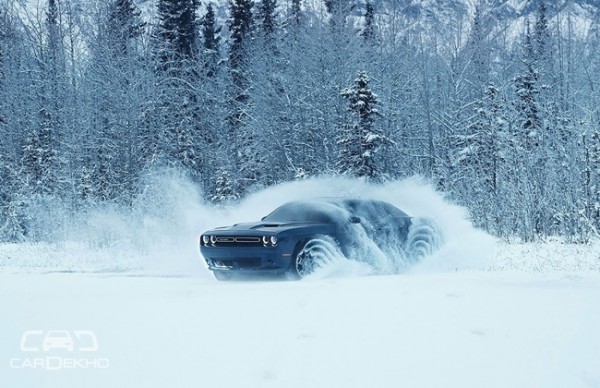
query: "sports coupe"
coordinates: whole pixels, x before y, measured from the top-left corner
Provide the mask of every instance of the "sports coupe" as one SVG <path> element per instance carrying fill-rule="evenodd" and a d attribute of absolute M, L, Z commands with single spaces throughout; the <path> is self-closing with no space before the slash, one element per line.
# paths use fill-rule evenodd
<path fill-rule="evenodd" d="M 350 260 L 367 261 L 375 257 L 391 258 L 403 265 L 414 260 L 434 245 L 430 228 L 411 233 L 413 222 L 411 217 L 391 204 L 377 200 L 337 198 L 324 198 L 289 202 L 281 206 L 258 222 L 237 224 L 208 230 L 200 236 L 199 247 L 208 267 L 218 280 L 227 280 L 241 276 L 256 275 L 283 275 L 294 278 L 302 278 L 318 270 L 327 258 L 336 255 Z"/>

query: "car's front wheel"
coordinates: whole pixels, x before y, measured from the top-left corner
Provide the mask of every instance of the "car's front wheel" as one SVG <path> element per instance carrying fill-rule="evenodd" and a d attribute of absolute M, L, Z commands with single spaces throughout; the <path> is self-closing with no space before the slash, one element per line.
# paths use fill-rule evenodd
<path fill-rule="evenodd" d="M 324 267 L 336 257 L 342 256 L 337 243 L 334 239 L 328 236 L 321 236 L 317 237 L 314 237 L 299 245 L 299 247 L 296 251 L 294 258 L 292 271 L 295 276 L 302 278 L 312 274 Z"/>

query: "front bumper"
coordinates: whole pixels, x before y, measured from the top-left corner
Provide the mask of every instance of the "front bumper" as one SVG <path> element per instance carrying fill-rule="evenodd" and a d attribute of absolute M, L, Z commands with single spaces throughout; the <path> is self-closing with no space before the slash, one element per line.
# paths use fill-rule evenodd
<path fill-rule="evenodd" d="M 247 273 L 282 273 L 288 270 L 291 264 L 293 247 L 289 248 L 287 244 L 282 243 L 274 247 L 223 247 L 201 246 L 200 251 L 208 267 L 212 271 Z"/>

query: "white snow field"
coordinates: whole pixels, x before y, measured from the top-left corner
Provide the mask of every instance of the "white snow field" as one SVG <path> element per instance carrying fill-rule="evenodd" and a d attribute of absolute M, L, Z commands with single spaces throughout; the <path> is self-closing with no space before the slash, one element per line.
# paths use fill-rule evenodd
<path fill-rule="evenodd" d="M 202 205 L 192 185 L 175 177 L 156 185 L 147 203 L 135 205 L 133 210 L 105 209 L 87 213 L 68 230 L 61 231 L 62 240 L 50 243 L 0 245 L 0 388 L 57 387 L 512 387 L 600 387 L 600 243 L 572 245 L 555 240 L 542 244 L 510 244 L 499 242 L 470 226 L 463 209 L 449 204 L 429 187 L 415 179 L 378 186 L 342 179 L 322 179 L 286 184 L 255 193 L 237 206 L 222 209 Z M 205 267 L 197 251 L 197 236 L 205 229 L 234 222 L 256 220 L 281 203 L 299 198 L 336 195 L 385 199 L 414 216 L 435 218 L 443 234 L 444 245 L 434 254 L 401 274 L 372 275 L 368 268 L 355 262 L 339 261 L 322 274 L 300 281 L 216 282 Z"/>

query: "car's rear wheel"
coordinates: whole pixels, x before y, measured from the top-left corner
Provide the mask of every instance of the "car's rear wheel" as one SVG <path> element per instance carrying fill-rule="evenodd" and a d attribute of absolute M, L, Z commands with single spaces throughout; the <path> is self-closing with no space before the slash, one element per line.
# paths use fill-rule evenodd
<path fill-rule="evenodd" d="M 297 277 L 302 278 L 314 273 L 329 263 L 330 263 L 333 258 L 341 255 L 338 245 L 334 239 L 328 236 L 318 236 L 310 239 L 299 245 L 299 247 L 296 251 L 293 264 L 294 264 L 293 273 Z"/>
<path fill-rule="evenodd" d="M 434 251 L 438 249 L 442 241 L 442 237 L 438 227 L 432 220 L 422 218 L 418 218 L 414 220 L 409 229 L 406 245 L 408 258 L 414 261 L 426 256 L 431 255 Z"/>

